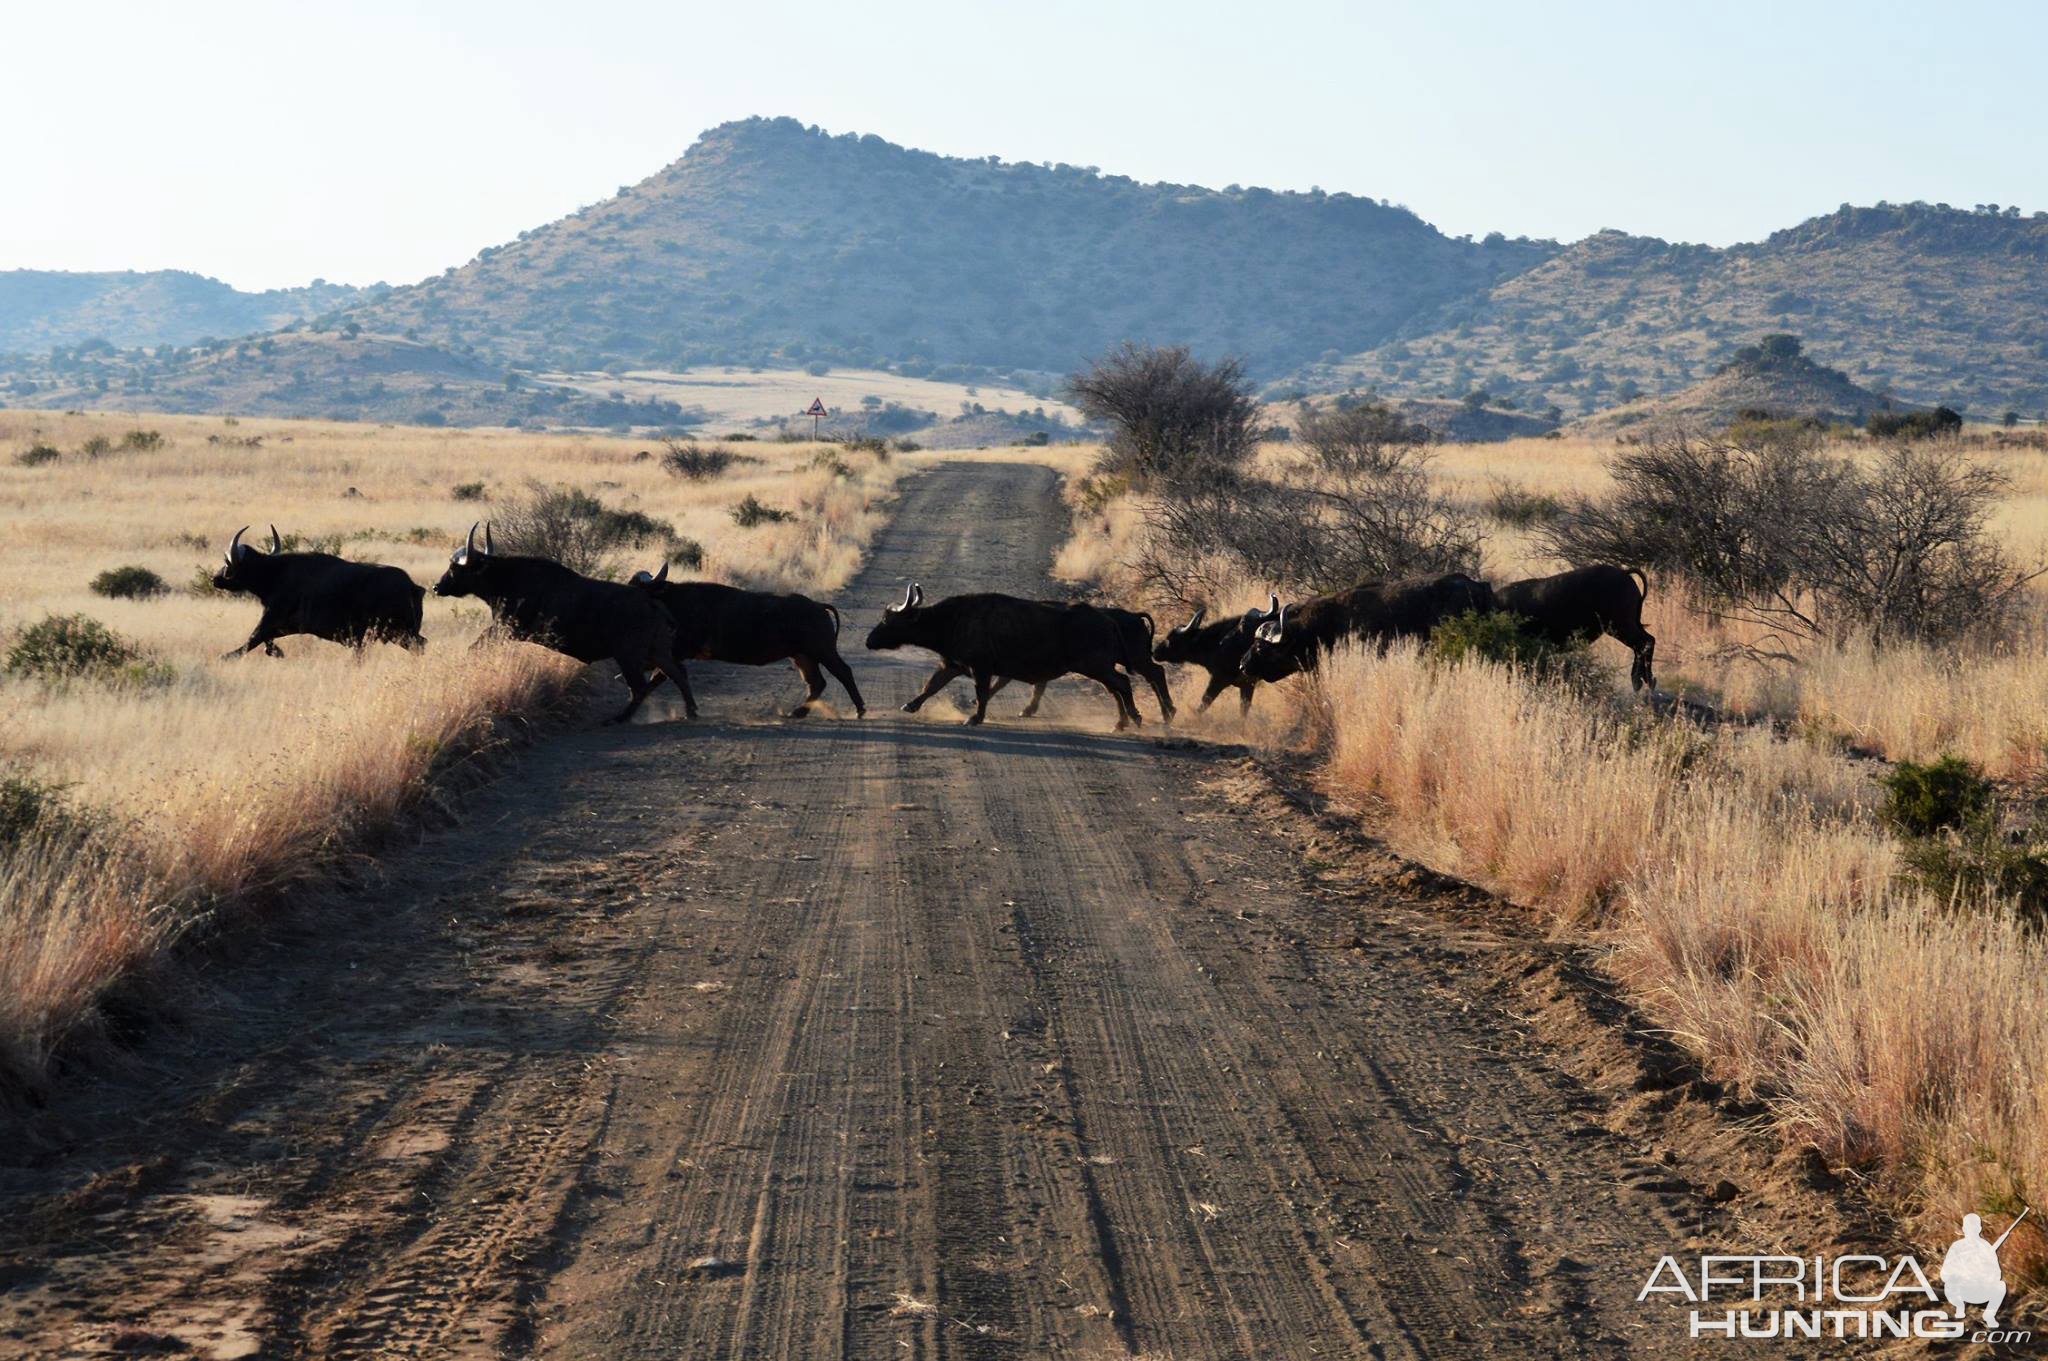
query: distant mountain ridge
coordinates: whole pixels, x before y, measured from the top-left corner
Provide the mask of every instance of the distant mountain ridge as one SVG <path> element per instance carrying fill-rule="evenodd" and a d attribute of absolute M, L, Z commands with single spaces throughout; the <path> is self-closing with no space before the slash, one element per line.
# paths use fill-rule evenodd
<path fill-rule="evenodd" d="M 1790 332 L 1872 395 L 1990 415 L 2048 409 L 2048 214 L 1916 204 L 1844 209 L 1726 250 L 1606 231 L 1575 243 L 1446 236 L 1407 209 L 1360 196 L 1141 183 L 1087 168 L 947 157 L 759 117 L 710 129 L 679 159 L 636 185 L 414 285 L 341 297 L 315 289 L 245 295 L 191 275 L 60 276 L 128 281 L 58 300 L 39 320 L 0 289 L 0 336 L 95 333 L 118 345 L 177 344 L 163 320 L 119 325 L 123 308 L 176 315 L 180 328 L 248 338 L 201 353 L 67 353 L 0 366 L 0 394 L 17 403 L 156 402 L 180 409 L 412 419 L 425 407 L 449 418 L 548 423 L 565 415 L 526 382 L 535 372 L 611 372 L 693 366 L 879 368 L 966 383 L 1001 378 L 1035 392 L 1123 339 L 1186 344 L 1203 356 L 1239 355 L 1273 397 L 1372 391 L 1389 398 L 1522 411 L 1546 426 L 1691 387 L 1765 333 Z M 467 376 L 428 364 L 429 381 L 343 382 L 363 339 L 385 358 L 445 352 Z M 305 343 L 259 344 L 253 330 L 287 326 Z M 263 314 L 237 332 L 232 315 Z"/>
<path fill-rule="evenodd" d="M 204 338 L 229 338 L 276 329 L 355 305 L 385 290 L 380 286 L 368 289 L 317 281 L 306 287 L 245 292 L 212 278 L 180 270 L 72 272 L 19 269 L 0 271 L 0 353 L 37 353 L 99 341 L 121 349 L 191 344 Z"/>

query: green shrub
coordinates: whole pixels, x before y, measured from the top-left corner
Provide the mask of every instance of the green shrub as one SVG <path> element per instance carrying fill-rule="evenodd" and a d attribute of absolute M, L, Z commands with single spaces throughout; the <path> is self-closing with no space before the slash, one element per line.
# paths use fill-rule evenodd
<path fill-rule="evenodd" d="M 63 798 L 65 786 L 44 782 L 27 775 L 0 773 L 0 852 L 8 851 L 38 830 L 48 831 L 77 822 Z"/>
<path fill-rule="evenodd" d="M 1517 667 L 1538 667 L 1549 663 L 1561 649 L 1532 631 L 1525 616 L 1503 611 L 1482 612 L 1468 611 L 1441 622 L 1431 631 L 1427 655 L 1447 664 L 1476 659 Z"/>
<path fill-rule="evenodd" d="M 638 511 L 611 507 L 586 491 L 567 487 L 550 488 L 531 482 L 527 496 L 513 505 L 494 521 L 496 551 L 545 557 L 586 575 L 609 576 L 617 569 L 611 555 L 620 548 L 641 548 L 650 543 L 673 545 L 679 537 L 671 524 Z"/>
<path fill-rule="evenodd" d="M 1525 529 L 1556 520 L 1564 513 L 1562 503 L 1554 496 L 1532 492 L 1504 481 L 1496 485 L 1490 493 L 1484 506 L 1484 513 L 1495 522 L 1509 527 Z"/>
<path fill-rule="evenodd" d="M 187 583 L 185 589 L 189 594 L 199 597 L 223 596 L 231 593 L 216 586 L 213 580 L 213 569 L 203 565 L 196 568 L 193 576 Z"/>
<path fill-rule="evenodd" d="M 455 484 L 451 489 L 451 496 L 458 501 L 477 501 L 485 499 L 485 484 L 479 480 Z"/>
<path fill-rule="evenodd" d="M 96 459 L 110 452 L 113 447 L 112 443 L 106 436 L 94 435 L 82 442 L 79 449 L 80 453 L 90 459 Z"/>
<path fill-rule="evenodd" d="M 678 539 L 668 551 L 667 560 L 671 565 L 692 570 L 702 569 L 705 555 L 703 547 L 697 540 L 684 537 Z"/>
<path fill-rule="evenodd" d="M 1929 412 L 1898 413 L 1892 412 L 1874 412 L 1867 418 L 1866 429 L 1871 436 L 1883 438 L 1924 439 L 1961 432 L 1963 420 L 1959 413 L 1944 405 Z"/>
<path fill-rule="evenodd" d="M 850 436 L 842 441 L 842 447 L 849 453 L 867 453 L 881 460 L 886 460 L 889 453 L 888 441 L 877 434 L 869 436 Z"/>
<path fill-rule="evenodd" d="M 133 451 L 154 451 L 164 447 L 165 437 L 157 430 L 134 429 L 127 432 L 121 442 L 120 448 Z"/>
<path fill-rule="evenodd" d="M 1924 837 L 1986 818 L 1992 805 L 1992 787 L 1972 762 L 1950 755 L 1929 763 L 1901 762 L 1878 781 L 1886 792 L 1885 819 L 1907 836 Z"/>
<path fill-rule="evenodd" d="M 144 599 L 163 594 L 168 586 L 160 575 L 145 567 L 131 564 L 105 570 L 93 578 L 89 586 L 94 594 L 110 598 Z"/>
<path fill-rule="evenodd" d="M 82 614 L 45 616 L 42 620 L 15 631 L 4 662 L 4 671 L 19 677 L 52 680 L 111 676 L 143 661 L 140 649 L 96 620 Z"/>
<path fill-rule="evenodd" d="M 15 460 L 19 466 L 28 467 L 41 466 L 58 460 L 61 456 L 59 450 L 48 444 L 38 443 L 17 454 Z"/>
<path fill-rule="evenodd" d="M 663 467 L 673 475 L 690 480 L 702 480 L 722 475 L 738 458 L 731 450 L 719 445 L 699 446 L 692 442 L 681 440 L 667 440 L 662 458 Z"/>
<path fill-rule="evenodd" d="M 731 516 L 735 523 L 742 528 L 752 528 L 763 524 L 787 522 L 795 518 L 791 512 L 763 504 L 751 493 L 731 509 Z"/>
<path fill-rule="evenodd" d="M 919 442 L 909 438 L 900 438 L 893 441 L 891 446 L 896 453 L 912 453 L 920 451 L 923 447 Z"/>
<path fill-rule="evenodd" d="M 1988 893 L 2014 901 L 2022 912 L 2036 919 L 2048 914 L 2048 855 L 2035 845 L 2008 840 L 1989 818 L 1978 818 L 1958 833 L 1915 838 L 1908 843 L 1902 856 L 1912 875 L 1933 893 L 1953 901 L 1979 900 Z"/>

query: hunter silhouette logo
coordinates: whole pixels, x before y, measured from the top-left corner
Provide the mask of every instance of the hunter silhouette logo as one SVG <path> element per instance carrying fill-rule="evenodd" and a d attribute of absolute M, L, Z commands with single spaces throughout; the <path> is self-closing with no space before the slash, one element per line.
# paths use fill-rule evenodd
<path fill-rule="evenodd" d="M 1982 1321 L 1987 1328 L 1998 1328 L 1996 1312 L 2005 1298 L 2006 1290 L 1997 1253 L 2015 1228 L 2031 1212 L 2029 1206 L 1995 1241 L 1988 1243 L 1982 1238 L 1982 1219 L 1975 1213 L 1966 1214 L 1962 1221 L 1962 1237 L 1951 1244 L 1943 1260 L 1941 1274 L 1945 1300 L 1954 1308 L 1957 1319 L 1965 1318 L 1968 1305 L 1982 1305 Z"/>
<path fill-rule="evenodd" d="M 1837 1257 L 1766 1254 L 1702 1255 L 1691 1273 L 1673 1256 L 1661 1257 L 1637 1296 L 1638 1302 L 1669 1296 L 1690 1306 L 1685 1323 L 1691 1338 L 1761 1339 L 1840 1338 L 1845 1339 L 1922 1338 L 2011 1344 L 2029 1341 L 2031 1332 L 2002 1330 L 1997 1315 L 2008 1296 L 1998 1252 L 2031 1209 L 2026 1207 L 1995 1240 L 1985 1241 L 1981 1216 L 1968 1213 L 1941 1263 L 1939 1291 L 1914 1257 L 1851 1253 Z M 1966 1320 L 1971 1307 L 1981 1310 L 1981 1327 L 1973 1331 Z"/>

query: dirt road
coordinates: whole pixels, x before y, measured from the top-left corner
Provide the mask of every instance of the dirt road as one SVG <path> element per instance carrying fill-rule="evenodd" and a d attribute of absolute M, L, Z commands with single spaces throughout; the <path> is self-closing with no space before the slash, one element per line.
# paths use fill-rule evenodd
<path fill-rule="evenodd" d="M 778 721 L 797 687 L 785 670 L 705 676 L 703 721 L 580 731 L 540 747 L 376 885 L 306 913 L 286 936 L 221 970 L 187 1016 L 41 1119 L 37 1144 L 7 1154 L 0 1355 L 537 1356 L 613 1358 L 1602 1356 L 1680 1350 L 1671 1320 L 1633 1298 L 1659 1253 L 1680 1251 L 1723 1212 L 1604 1116 L 1608 1103 L 1509 1011 L 1500 977 L 1524 946 L 1369 879 L 1334 884 L 1218 748 L 1107 734 L 1111 703 L 1094 687 L 1057 688 L 1052 720 L 1014 721 L 1022 694 L 1003 694 L 988 728 L 895 712 L 932 664 L 858 650 L 877 612 L 915 576 L 935 595 L 976 588 L 1039 594 L 1063 518 L 1044 468 L 951 464 L 913 481 L 847 602 L 848 647 L 874 716 Z"/>

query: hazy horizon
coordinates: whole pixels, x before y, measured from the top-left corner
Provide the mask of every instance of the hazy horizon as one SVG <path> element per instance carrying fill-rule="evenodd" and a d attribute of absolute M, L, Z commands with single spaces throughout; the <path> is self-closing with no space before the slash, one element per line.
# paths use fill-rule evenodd
<path fill-rule="evenodd" d="M 328 281 L 411 283 L 640 180 L 676 158 L 703 130 L 747 115 L 782 116 L 951 156 L 1088 164 L 1146 181 L 1346 192 L 1403 204 L 1446 233 L 1579 239 L 1602 228 L 1715 245 L 1754 240 L 1850 201 L 2048 204 L 2048 175 L 2037 154 L 2048 119 L 2023 80 L 2000 76 L 1953 42 L 1928 51 L 1929 32 L 1965 33 L 2009 51 L 2039 50 L 2048 12 L 2002 3 L 1891 7 L 1722 5 L 1708 29 L 1688 14 L 1603 3 L 1531 11 L 1490 0 L 1453 15 L 1320 1 L 1266 7 L 1256 28 L 1220 4 L 1104 14 L 1075 4 L 1044 5 L 1027 25 L 920 2 L 852 13 L 808 1 L 733 13 L 634 7 L 570 28 L 541 6 L 363 4 L 345 15 L 292 13 L 237 0 L 173 10 L 123 3 L 86 11 L 41 9 L 15 21 L 18 52 L 93 56 L 24 63 L 0 92 L 12 125 L 42 129 L 13 148 L 27 210 L 0 216 L 0 269 L 191 269 L 248 290 Z"/>

